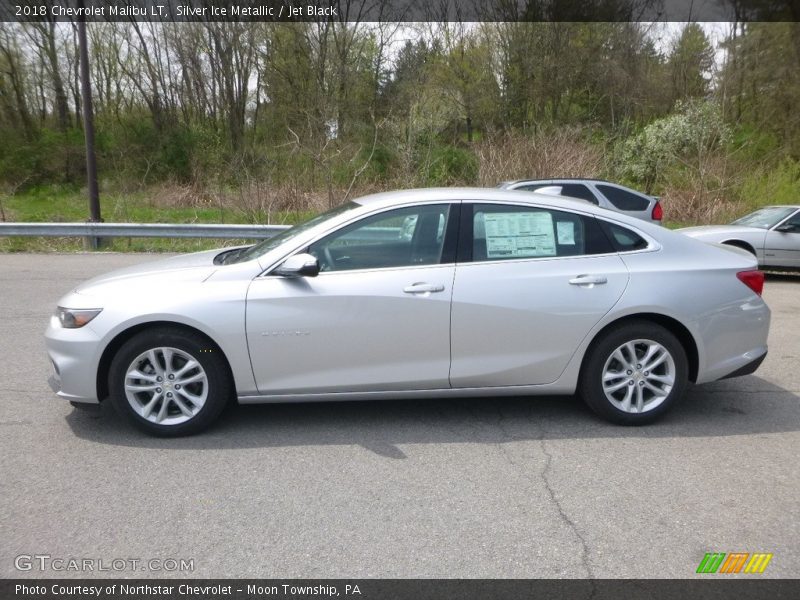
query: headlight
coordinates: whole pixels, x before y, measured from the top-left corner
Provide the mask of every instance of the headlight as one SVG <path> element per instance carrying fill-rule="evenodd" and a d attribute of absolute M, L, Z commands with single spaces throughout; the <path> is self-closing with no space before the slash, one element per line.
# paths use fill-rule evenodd
<path fill-rule="evenodd" d="M 63 328 L 80 328 L 84 326 L 97 316 L 103 309 L 73 309 L 61 307 L 57 307 L 56 315 L 60 323 Z"/>

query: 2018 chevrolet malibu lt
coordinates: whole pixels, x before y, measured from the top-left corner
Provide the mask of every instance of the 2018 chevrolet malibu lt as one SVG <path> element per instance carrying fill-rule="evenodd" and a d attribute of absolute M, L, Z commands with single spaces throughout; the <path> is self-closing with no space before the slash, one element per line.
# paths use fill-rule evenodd
<path fill-rule="evenodd" d="M 752 256 L 736 248 L 715 247 L 639 220 L 580 202 L 538 194 L 469 188 L 418 190 L 379 194 L 352 201 L 253 246 L 189 254 L 125 269 L 90 280 L 62 298 L 45 335 L 55 372 L 50 383 L 58 395 L 75 403 L 95 403 L 107 397 L 140 428 L 157 435 L 187 435 L 209 426 L 230 399 L 241 403 L 460 396 L 580 394 L 594 411 L 616 423 L 641 424 L 655 420 L 680 398 L 690 381 L 702 383 L 754 372 L 766 355 L 770 311 L 760 296 L 764 279 Z"/>
<path fill-rule="evenodd" d="M 800 270 L 800 205 L 783 205 L 781 206 L 767 206 L 733 221 L 730 225 L 719 225 L 685 228 L 677 231 L 706 242 L 724 244 L 741 248 L 756 256 L 759 265 L 765 268 L 774 268 Z"/>
<path fill-rule="evenodd" d="M 553 195 L 581 199 L 598 206 L 612 210 L 647 221 L 660 224 L 663 218 L 663 210 L 658 197 L 648 195 L 624 186 L 603 180 L 562 178 L 556 179 L 518 180 L 503 182 L 497 186 L 501 189 L 545 193 Z"/>

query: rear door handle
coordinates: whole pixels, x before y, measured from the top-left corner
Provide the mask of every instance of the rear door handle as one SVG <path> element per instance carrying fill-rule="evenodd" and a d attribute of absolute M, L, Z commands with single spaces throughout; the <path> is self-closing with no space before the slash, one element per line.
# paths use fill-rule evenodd
<path fill-rule="evenodd" d="M 579 275 L 574 278 L 569 280 L 569 284 L 573 285 L 586 286 L 598 285 L 607 283 L 607 278 L 603 276 L 585 275 Z"/>
<path fill-rule="evenodd" d="M 435 293 L 444 291 L 444 285 L 438 284 L 430 284 L 422 282 L 418 282 L 405 287 L 403 290 L 404 293 L 413 294 Z"/>

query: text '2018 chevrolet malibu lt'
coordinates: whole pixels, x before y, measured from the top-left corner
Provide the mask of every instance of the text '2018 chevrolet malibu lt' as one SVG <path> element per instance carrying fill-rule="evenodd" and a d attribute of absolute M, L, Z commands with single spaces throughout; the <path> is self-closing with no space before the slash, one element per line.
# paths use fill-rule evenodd
<path fill-rule="evenodd" d="M 702 383 L 753 372 L 766 356 L 770 311 L 760 296 L 764 280 L 753 256 L 739 249 L 712 246 L 651 224 L 578 201 L 532 193 L 477 189 L 432 189 L 379 194 L 352 201 L 251 247 L 195 253 L 121 270 L 88 281 L 62 298 L 45 336 L 55 373 L 49 382 L 58 395 L 75 403 L 96 403 L 107 397 L 140 428 L 157 435 L 185 435 L 208 427 L 231 399 L 241 403 L 460 396 L 580 394 L 598 414 L 616 423 L 645 424 L 660 416 L 682 395 L 689 381 Z"/>

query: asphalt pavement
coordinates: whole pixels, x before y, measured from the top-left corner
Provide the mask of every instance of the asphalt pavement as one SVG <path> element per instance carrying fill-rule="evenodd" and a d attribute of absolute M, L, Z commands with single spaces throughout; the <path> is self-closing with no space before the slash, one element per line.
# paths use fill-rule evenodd
<path fill-rule="evenodd" d="M 161 576 L 224 577 L 464 577 L 469 578 L 590 577 L 692 577 L 705 552 L 768 552 L 774 555 L 762 577 L 800 577 L 800 276 L 770 276 L 763 295 L 773 310 L 769 357 L 755 375 L 695 387 L 661 422 L 643 429 L 614 426 L 597 419 L 575 398 L 517 398 L 264 405 L 232 408 L 210 432 L 184 439 L 154 439 L 134 430 L 105 404 L 95 411 L 78 411 L 53 395 L 46 383 L 51 369 L 44 350 L 43 331 L 59 297 L 87 277 L 159 256 L 94 253 L 0 255 L 0 577 Z M 52 570 L 57 559 L 91 562 L 95 571 Z"/>

